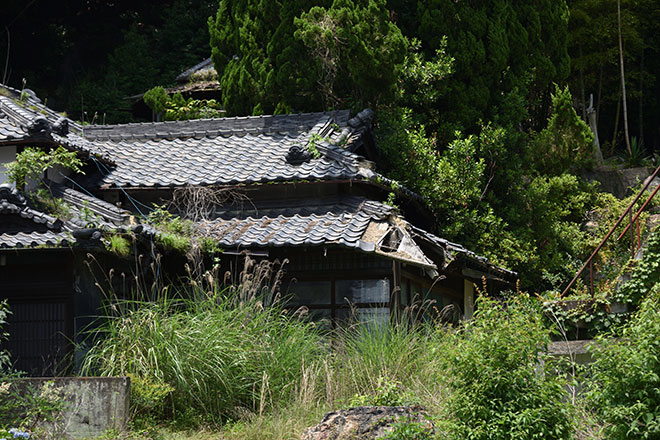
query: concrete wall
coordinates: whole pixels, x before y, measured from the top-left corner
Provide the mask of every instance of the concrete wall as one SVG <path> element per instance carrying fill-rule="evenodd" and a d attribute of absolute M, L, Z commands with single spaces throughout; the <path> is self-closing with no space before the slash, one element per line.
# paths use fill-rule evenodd
<path fill-rule="evenodd" d="M 48 382 L 53 382 L 53 392 L 58 394 L 65 402 L 63 413 L 57 416 L 55 421 L 41 427 L 50 433 L 56 433 L 68 438 L 90 438 L 98 436 L 111 429 L 122 431 L 126 426 L 129 414 L 130 381 L 129 377 L 64 377 L 60 378 L 25 378 L 13 380 L 13 384 L 19 392 L 24 393 L 34 390 L 39 390 Z"/>

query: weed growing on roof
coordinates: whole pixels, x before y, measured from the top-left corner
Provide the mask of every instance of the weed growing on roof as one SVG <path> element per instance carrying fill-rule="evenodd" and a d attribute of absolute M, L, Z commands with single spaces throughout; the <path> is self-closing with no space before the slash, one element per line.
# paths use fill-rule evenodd
<path fill-rule="evenodd" d="M 306 149 L 308 150 L 310 154 L 313 159 L 317 159 L 321 157 L 321 153 L 319 151 L 317 147 L 317 142 L 328 142 L 329 139 L 323 137 L 317 133 L 312 133 L 306 145 Z"/>
<path fill-rule="evenodd" d="M 130 255 L 131 249 L 131 245 L 129 241 L 124 237 L 118 234 L 112 234 L 107 237 L 107 241 L 106 246 L 107 250 L 118 256 L 122 257 L 126 257 Z"/>
<path fill-rule="evenodd" d="M 68 220 L 72 218 L 73 214 L 71 207 L 63 200 L 61 198 L 55 197 L 45 188 L 37 188 L 36 190 L 27 194 L 27 198 L 38 208 L 48 213 L 61 220 Z"/>
<path fill-rule="evenodd" d="M 175 215 L 171 213 L 161 206 L 155 206 L 154 210 L 148 215 L 148 222 L 158 229 L 160 233 L 156 237 L 156 241 L 167 250 L 175 251 L 184 254 L 190 250 L 193 244 L 194 226 L 193 222 Z"/>
<path fill-rule="evenodd" d="M 39 148 L 27 147 L 21 152 L 17 154 L 15 160 L 5 165 L 7 172 L 7 179 L 18 187 L 22 187 L 26 184 L 27 180 L 33 180 L 42 184 L 44 172 L 56 165 L 70 170 L 76 173 L 83 173 L 81 169 L 83 163 L 77 156 L 77 152 L 65 150 L 61 145 L 55 149 L 51 149 L 47 152 Z"/>

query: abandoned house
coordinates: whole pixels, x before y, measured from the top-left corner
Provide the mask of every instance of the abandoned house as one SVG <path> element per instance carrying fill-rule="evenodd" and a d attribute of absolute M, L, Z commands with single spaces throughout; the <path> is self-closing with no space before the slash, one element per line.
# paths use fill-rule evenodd
<path fill-rule="evenodd" d="M 95 283 L 90 258 L 104 268 L 111 264 L 129 271 L 131 266 L 106 250 L 108 233 L 131 233 L 152 247 L 158 231 L 146 223 L 146 213 L 156 204 L 171 202 L 177 190 L 188 188 L 212 188 L 231 195 L 193 216 L 196 230 L 223 249 L 217 256 L 226 269 L 244 252 L 259 258 L 287 260 L 282 287 L 292 306 L 307 306 L 313 318 L 337 322 L 354 311 L 359 319 L 384 321 L 416 300 L 433 300 L 439 310 L 446 306 L 469 319 L 473 311 L 474 285 L 485 279 L 489 288 L 496 291 L 513 286 L 517 274 L 499 267 L 459 245 L 433 235 L 434 223 L 421 197 L 378 174 L 373 160 L 378 152 L 371 133 L 372 112 L 368 109 L 352 116 L 349 111 L 96 126 L 82 126 L 46 108 L 35 96 L 6 87 L 0 88 L 0 164 L 10 162 L 27 146 L 49 149 L 60 145 L 76 153 L 84 162 L 84 174 L 68 174 L 54 168 L 45 173 L 51 195 L 72 207 L 65 216 L 41 210 L 31 201 L 30 188 L 0 187 L 0 295 L 8 299 L 12 310 L 9 345 L 20 369 L 38 374 L 56 372 L 55 364 L 73 353 L 70 341 L 81 341 L 79 335 L 99 307 L 103 294 Z M 394 191 L 400 209 L 382 203 Z M 192 215 L 184 209 L 173 213 Z M 0 173 L 0 183 L 7 179 Z"/>

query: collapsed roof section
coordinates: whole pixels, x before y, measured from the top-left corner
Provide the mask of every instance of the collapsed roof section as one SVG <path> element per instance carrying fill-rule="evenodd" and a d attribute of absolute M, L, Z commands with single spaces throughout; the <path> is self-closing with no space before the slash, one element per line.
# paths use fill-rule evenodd
<path fill-rule="evenodd" d="M 487 259 L 476 254 L 455 243 L 442 239 L 409 224 L 393 207 L 361 197 L 347 197 L 320 198 L 315 204 L 305 201 L 290 200 L 285 207 L 273 204 L 250 205 L 244 208 L 219 211 L 215 220 L 198 223 L 198 227 L 203 234 L 216 239 L 220 246 L 230 249 L 248 249 L 278 247 L 322 246 L 351 248 L 422 268 L 433 278 L 441 271 L 451 269 L 460 264 L 472 272 L 463 275 L 473 279 L 484 277 L 509 283 L 515 281 L 516 274 L 491 264 Z"/>
<path fill-rule="evenodd" d="M 218 219 L 200 223 L 199 228 L 204 234 L 216 239 L 221 246 L 241 249 L 277 247 L 316 246 L 334 246 L 352 248 L 364 252 L 373 253 L 435 271 L 439 268 L 434 262 L 427 258 L 411 238 L 409 225 L 400 217 L 392 207 L 360 197 L 333 198 L 319 199 L 315 205 L 308 202 L 303 206 L 296 206 L 295 200 L 287 207 L 262 206 L 240 211 L 230 210 L 218 212 Z"/>

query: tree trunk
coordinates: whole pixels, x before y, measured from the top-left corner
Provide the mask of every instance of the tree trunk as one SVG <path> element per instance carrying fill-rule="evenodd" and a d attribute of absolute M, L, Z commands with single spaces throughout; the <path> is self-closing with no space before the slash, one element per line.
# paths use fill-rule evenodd
<path fill-rule="evenodd" d="M 599 122 L 600 112 L 600 108 L 602 95 L 603 73 L 603 64 L 601 64 L 600 67 L 599 79 L 598 90 L 598 94 L 596 106 L 597 123 Z"/>
<path fill-rule="evenodd" d="M 620 117 L 621 103 L 621 83 L 620 86 L 618 95 L 617 106 L 613 135 L 609 153 L 610 156 L 614 155 L 615 148 L 618 134 L 618 130 Z"/>
<path fill-rule="evenodd" d="M 593 141 L 594 159 L 597 165 L 603 165 L 603 157 L 602 152 L 600 148 L 597 125 L 597 116 L 596 111 L 593 104 L 593 93 L 590 96 L 590 106 L 586 109 L 586 113 L 588 116 L 588 121 L 594 138 Z"/>
<path fill-rule="evenodd" d="M 586 96 L 583 70 L 580 68 L 579 73 L 581 100 L 581 107 L 583 120 L 587 121 Z M 581 43 L 579 46 L 580 58 L 584 57 L 583 56 Z"/>
<path fill-rule="evenodd" d="M 617 0 L 618 31 L 619 53 L 620 62 L 622 95 L 623 107 L 624 130 L 625 136 L 626 147 L 629 154 L 632 155 L 630 143 L 628 125 L 626 96 L 625 79 L 624 67 L 623 54 L 622 35 L 621 28 L 621 15 L 620 0 Z"/>
<path fill-rule="evenodd" d="M 640 92 L 639 103 L 639 141 L 640 145 L 644 145 L 644 136 L 643 113 L 643 100 L 644 96 L 643 92 L 644 72 L 644 47 L 642 46 L 641 58 L 640 65 L 640 84 L 639 88 Z"/>

